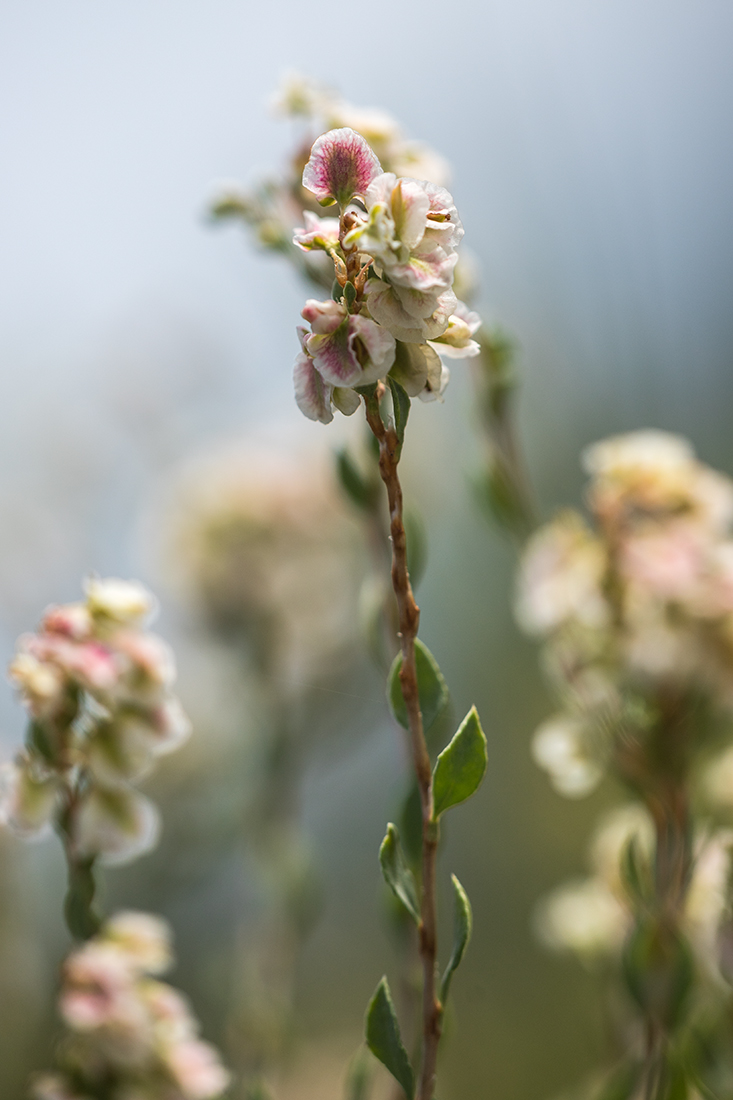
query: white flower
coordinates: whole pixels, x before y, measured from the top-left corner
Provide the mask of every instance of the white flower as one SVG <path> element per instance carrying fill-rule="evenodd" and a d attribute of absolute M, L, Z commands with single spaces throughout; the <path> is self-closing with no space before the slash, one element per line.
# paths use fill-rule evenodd
<path fill-rule="evenodd" d="M 628 913 L 602 881 L 595 877 L 568 883 L 555 890 L 538 905 L 535 915 L 535 929 L 542 942 L 551 949 L 573 951 L 589 961 L 596 957 L 614 953 L 620 948 L 629 925 Z"/>
<path fill-rule="evenodd" d="M 153 803 L 137 792 L 127 788 L 104 788 L 97 786 L 92 788 L 82 802 L 76 820 L 75 843 L 80 854 L 99 857 L 102 864 L 109 865 L 126 863 L 151 850 L 157 842 L 160 829 L 159 815 Z"/>
<path fill-rule="evenodd" d="M 545 722 L 537 729 L 532 742 L 532 754 L 536 763 L 548 773 L 553 786 L 561 794 L 570 798 L 582 798 L 594 790 L 602 778 L 602 769 L 588 754 L 584 741 L 585 730 L 582 722 L 569 716 L 560 715 Z"/>
<path fill-rule="evenodd" d="M 469 310 L 463 302 L 458 301 L 454 311 L 449 318 L 447 329 L 432 344 L 436 351 L 450 358 L 465 358 L 474 357 L 480 353 L 481 347 L 472 337 L 481 326 L 481 319 L 478 313 Z"/>
<path fill-rule="evenodd" d="M 41 839 L 50 832 L 53 819 L 59 805 L 60 789 L 57 777 L 28 757 L 20 756 L 16 763 L 6 763 L 0 766 L 0 824 L 6 825 L 17 835 L 25 840 Z"/>
<path fill-rule="evenodd" d="M 132 970 L 150 974 L 159 974 L 168 969 L 172 963 L 169 926 L 161 918 L 140 911 L 121 911 L 108 920 L 104 926 L 103 937 L 105 941 L 111 943 L 125 956 L 128 965 Z"/>
<path fill-rule="evenodd" d="M 115 578 L 100 579 L 92 577 L 86 581 L 84 587 L 87 598 L 87 605 L 93 615 L 124 625 L 136 625 L 150 618 L 157 607 L 155 599 L 149 591 L 139 582 L 122 580 Z"/>
<path fill-rule="evenodd" d="M 521 562 L 516 607 L 517 620 L 527 632 L 540 635 L 552 632 L 571 619 L 590 627 L 602 627 L 608 622 L 609 612 L 602 590 L 602 584 L 606 568 L 606 555 L 603 545 L 587 528 L 578 515 L 568 511 L 530 537 Z"/>

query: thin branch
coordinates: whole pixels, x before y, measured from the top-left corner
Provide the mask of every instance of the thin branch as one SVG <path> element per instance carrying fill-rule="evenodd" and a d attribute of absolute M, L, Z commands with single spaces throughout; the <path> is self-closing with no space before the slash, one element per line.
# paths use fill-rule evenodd
<path fill-rule="evenodd" d="M 442 1009 L 436 990 L 437 931 L 436 870 L 438 827 L 433 818 L 432 770 L 424 733 L 419 697 L 415 649 L 420 614 L 412 590 L 407 563 L 406 538 L 403 520 L 403 496 L 398 474 L 399 446 L 395 429 L 384 425 L 380 414 L 378 397 L 375 393 L 365 399 L 367 423 L 380 445 L 379 470 L 387 491 L 392 545 L 392 581 L 399 612 L 399 636 L 402 661 L 400 681 L 407 712 L 411 754 L 420 795 L 422 815 L 422 854 L 421 919 L 419 927 L 419 948 L 423 972 L 422 1020 L 422 1060 L 416 1100 L 433 1100 L 438 1045 L 442 1028 Z"/>

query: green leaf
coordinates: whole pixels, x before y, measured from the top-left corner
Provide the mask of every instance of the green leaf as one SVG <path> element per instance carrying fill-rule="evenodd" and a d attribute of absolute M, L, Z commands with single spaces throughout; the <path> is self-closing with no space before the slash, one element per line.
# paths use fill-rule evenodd
<path fill-rule="evenodd" d="M 441 984 L 441 1002 L 445 1005 L 448 995 L 453 974 L 461 962 L 472 933 L 472 912 L 469 900 L 466 893 L 456 876 L 452 874 L 451 878 L 454 890 L 455 904 L 454 938 L 452 955 L 444 973 Z"/>
<path fill-rule="evenodd" d="M 415 639 L 415 651 L 419 697 L 424 729 L 429 729 L 448 700 L 448 689 L 435 658 L 420 640 Z M 408 716 L 400 682 L 399 675 L 402 665 L 402 655 L 398 654 L 393 663 L 388 676 L 388 702 L 395 718 L 405 729 L 409 728 Z"/>
<path fill-rule="evenodd" d="M 379 858 L 383 876 L 387 884 L 418 924 L 420 920 L 420 911 L 416 885 L 414 876 L 408 865 L 402 848 L 398 831 L 394 824 L 388 823 L 387 832 L 380 848 Z"/>
<path fill-rule="evenodd" d="M 344 1100 L 367 1100 L 370 1090 L 373 1075 L 372 1068 L 374 1064 L 365 1048 L 361 1047 L 352 1058 L 347 1071 L 344 1094 Z"/>
<path fill-rule="evenodd" d="M 399 1083 L 410 1100 L 414 1097 L 415 1084 L 414 1073 L 402 1041 L 398 1022 L 386 977 L 383 977 L 367 1009 L 366 1022 L 366 1041 L 369 1048 Z"/>
<path fill-rule="evenodd" d="M 477 790 L 487 767 L 487 744 L 476 709 L 472 707 L 448 746 L 438 756 L 433 775 L 434 820 L 449 808 L 466 800 Z"/>
<path fill-rule="evenodd" d="M 374 507 L 376 494 L 375 490 L 376 486 L 365 479 L 349 454 L 348 450 L 344 448 L 338 451 L 336 455 L 336 471 L 341 486 L 352 503 L 361 509 L 370 510 Z"/>
<path fill-rule="evenodd" d="M 338 279 L 334 279 L 332 286 L 331 294 L 334 301 L 340 303 L 344 295 L 344 291 L 339 282 Z"/>
<path fill-rule="evenodd" d="M 388 375 L 388 381 L 392 395 L 395 425 L 395 429 L 399 445 L 401 450 L 404 439 L 405 430 L 410 410 L 410 399 L 401 384 Z"/>
<path fill-rule="evenodd" d="M 343 293 L 347 307 L 350 309 L 356 299 L 356 288 L 352 282 L 349 281 L 344 284 Z"/>

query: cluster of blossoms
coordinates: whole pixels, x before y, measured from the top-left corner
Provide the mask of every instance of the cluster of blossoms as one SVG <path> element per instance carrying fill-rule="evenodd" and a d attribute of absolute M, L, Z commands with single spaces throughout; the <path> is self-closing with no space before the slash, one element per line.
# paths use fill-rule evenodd
<path fill-rule="evenodd" d="M 154 846 L 158 831 L 157 808 L 131 786 L 151 770 L 157 758 L 178 748 L 189 735 L 190 725 L 171 689 L 175 678 L 174 659 L 166 643 L 145 628 L 155 609 L 154 597 L 141 585 L 115 579 L 86 581 L 85 601 L 48 608 L 36 633 L 22 636 L 9 672 L 30 717 L 25 747 L 14 762 L 3 766 L 0 816 L 13 831 L 28 839 L 56 827 L 72 861 L 99 858 L 107 864 L 129 860 Z"/>
<path fill-rule="evenodd" d="M 354 527 L 335 491 L 329 471 L 320 455 L 309 452 L 296 454 L 252 447 L 229 447 L 199 461 L 181 482 L 169 522 L 171 567 L 179 571 L 181 587 L 217 634 L 231 640 L 248 642 L 257 665 L 277 672 L 281 687 L 309 682 L 340 667 L 344 656 L 353 649 L 356 617 L 354 591 L 361 568 Z"/>
<path fill-rule="evenodd" d="M 211 208 L 216 217 L 237 217 L 252 227 L 261 246 L 285 255 L 312 281 L 330 288 L 332 277 L 327 257 L 317 251 L 306 254 L 293 245 L 293 231 L 303 223 L 304 211 L 319 213 L 317 201 L 302 185 L 302 174 L 315 138 L 329 130 L 348 127 L 362 134 L 376 154 L 385 171 L 401 176 L 425 179 L 444 187 L 449 181 L 448 166 L 444 159 L 426 145 L 406 139 L 398 123 L 384 111 L 358 107 L 348 103 L 331 90 L 305 77 L 294 75 L 285 80 L 274 101 L 276 112 L 295 120 L 303 130 L 282 176 L 266 180 L 253 191 L 244 191 L 236 185 L 226 184 Z"/>
<path fill-rule="evenodd" d="M 169 930 L 162 920 L 141 912 L 123 912 L 110 919 L 100 932 L 68 957 L 64 964 L 59 1009 L 66 1030 L 58 1051 L 59 1072 L 38 1077 L 32 1085 L 32 1100 L 88 1100 L 103 1096 L 108 1100 L 215 1100 L 227 1089 L 230 1079 L 215 1048 L 198 1037 L 198 1025 L 183 995 L 156 977 L 172 964 Z"/>
<path fill-rule="evenodd" d="M 348 416 L 361 404 L 358 390 L 390 376 L 410 395 L 429 401 L 443 394 L 449 375 L 439 356 L 463 358 L 478 354 L 479 346 L 472 338 L 481 320 L 457 300 L 451 285 L 463 228 L 451 195 L 438 185 L 385 172 L 366 139 L 347 126 L 327 132 L 316 140 L 303 172 L 303 185 L 322 206 L 338 204 L 339 218 L 323 218 L 306 211 L 305 227 L 295 233 L 294 242 L 305 251 L 319 250 L 330 255 L 336 273 L 331 300 L 309 300 L 301 314 L 311 327 L 298 329 L 301 346 L 294 373 L 297 404 L 306 417 L 326 423 L 333 419 L 333 406 Z"/>
<path fill-rule="evenodd" d="M 664 432 L 644 431 L 609 439 L 587 449 L 583 460 L 591 479 L 586 500 L 595 522 L 591 528 L 579 514 L 567 511 L 530 538 L 521 566 L 517 611 L 521 626 L 545 640 L 547 663 L 565 701 L 563 712 L 539 728 L 534 741 L 534 755 L 561 794 L 583 796 L 596 785 L 609 761 L 634 786 L 633 762 L 629 757 L 629 742 L 672 713 L 731 714 L 733 696 L 733 481 L 698 462 L 687 441 Z"/>
<path fill-rule="evenodd" d="M 601 821 L 591 842 L 591 876 L 560 886 L 541 902 L 536 914 L 537 931 L 543 942 L 552 949 L 573 952 L 590 965 L 619 957 L 634 923 L 636 903 L 621 871 L 624 855 L 631 843 L 647 865 L 652 863 L 654 844 L 654 829 L 651 817 L 640 804 L 630 803 L 614 809 Z M 682 910 L 681 927 L 695 955 L 698 972 L 703 979 L 721 989 L 733 982 L 730 951 L 733 928 L 728 886 L 733 862 L 733 833 L 726 828 L 701 832 L 695 840 L 692 871 Z"/>

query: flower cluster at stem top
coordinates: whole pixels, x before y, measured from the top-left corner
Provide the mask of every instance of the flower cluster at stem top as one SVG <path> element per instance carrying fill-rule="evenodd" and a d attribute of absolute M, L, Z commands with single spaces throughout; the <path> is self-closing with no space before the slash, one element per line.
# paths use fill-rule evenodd
<path fill-rule="evenodd" d="M 115 579 L 87 580 L 85 601 L 48 608 L 36 633 L 22 636 L 9 672 L 30 718 L 25 747 L 13 763 L 3 765 L 0 813 L 4 822 L 18 834 L 29 839 L 56 827 L 73 858 L 100 858 L 105 863 L 118 863 L 132 858 L 154 845 L 158 831 L 157 809 L 132 786 L 152 769 L 157 758 L 178 748 L 190 734 L 190 724 L 171 689 L 176 676 L 173 655 L 163 640 L 146 630 L 156 606 L 153 597 L 141 584 Z"/>
<path fill-rule="evenodd" d="M 69 956 L 63 967 L 59 1009 L 66 1030 L 59 1051 L 59 1071 L 35 1078 L 31 1093 L 33 1100 L 89 1100 L 102 1094 L 110 1100 L 216 1100 L 231 1081 L 215 1047 L 199 1038 L 198 1025 L 185 998 L 174 988 L 156 977 L 171 966 L 170 934 L 165 922 L 149 914 L 127 911 L 112 917 L 98 934 Z"/>
<path fill-rule="evenodd" d="M 560 792 L 572 797 L 586 795 L 598 782 L 607 764 L 619 763 L 615 747 L 631 734 L 642 738 L 656 727 L 662 714 L 706 713 L 730 718 L 733 708 L 733 481 L 698 461 L 687 440 L 659 431 L 642 431 L 605 440 L 587 449 L 583 461 L 591 479 L 586 498 L 594 523 L 589 526 L 580 514 L 569 510 L 539 530 L 530 540 L 521 564 L 517 602 L 517 618 L 526 631 L 544 639 L 546 663 L 563 699 L 563 711 L 537 730 L 533 754 Z"/>
<path fill-rule="evenodd" d="M 301 314 L 310 327 L 297 329 L 302 347 L 294 369 L 296 400 L 301 411 L 310 419 L 331 422 L 334 408 L 349 416 L 360 404 L 359 390 L 389 376 L 401 385 L 409 395 L 432 401 L 441 395 L 449 378 L 440 356 L 463 358 L 478 354 L 479 345 L 472 339 L 481 319 L 457 300 L 452 288 L 457 249 L 464 232 L 451 194 L 436 184 L 386 173 L 366 139 L 349 127 L 341 127 L 317 138 L 303 172 L 303 185 L 322 206 L 337 204 L 339 217 L 323 218 L 305 210 L 305 225 L 295 233 L 294 242 L 304 251 L 323 251 L 332 258 L 335 276 L 333 295 L 328 301 L 308 300 Z"/>

